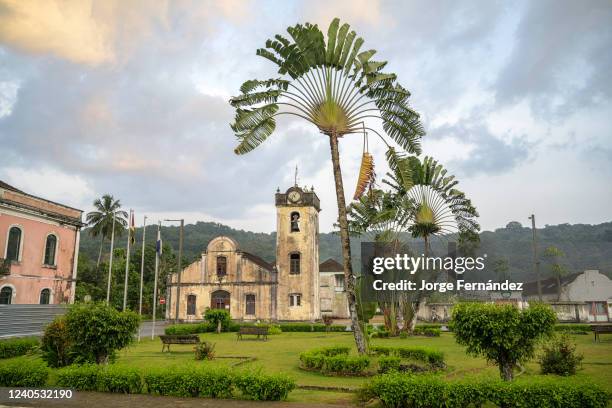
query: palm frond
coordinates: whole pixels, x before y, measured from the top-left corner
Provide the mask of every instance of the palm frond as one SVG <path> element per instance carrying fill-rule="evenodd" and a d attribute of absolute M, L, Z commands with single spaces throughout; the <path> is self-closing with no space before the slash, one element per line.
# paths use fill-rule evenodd
<path fill-rule="evenodd" d="M 363 152 L 358 179 L 356 189 L 353 198 L 354 200 L 358 200 L 363 194 L 369 186 L 373 184 L 375 179 L 374 166 L 373 156 L 367 152 Z"/>

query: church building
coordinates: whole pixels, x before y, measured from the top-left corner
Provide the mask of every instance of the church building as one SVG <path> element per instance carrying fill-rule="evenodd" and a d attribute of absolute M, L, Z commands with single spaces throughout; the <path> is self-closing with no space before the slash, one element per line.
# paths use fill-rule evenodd
<path fill-rule="evenodd" d="M 277 225 L 276 260 L 271 264 L 256 255 L 241 250 L 239 243 L 230 237 L 220 236 L 210 241 L 199 259 L 184 269 L 179 280 L 177 274 L 172 274 L 168 287 L 168 304 L 166 318 L 175 319 L 177 289 L 180 284 L 179 299 L 179 321 L 202 320 L 206 308 L 227 309 L 233 319 L 249 321 L 313 321 L 321 319 L 325 314 L 338 318 L 348 318 L 348 306 L 344 290 L 344 277 L 341 264 L 331 259 L 319 264 L 319 223 L 320 201 L 313 189 L 304 189 L 295 185 L 283 193 L 277 191 L 275 198 L 277 213 Z"/>

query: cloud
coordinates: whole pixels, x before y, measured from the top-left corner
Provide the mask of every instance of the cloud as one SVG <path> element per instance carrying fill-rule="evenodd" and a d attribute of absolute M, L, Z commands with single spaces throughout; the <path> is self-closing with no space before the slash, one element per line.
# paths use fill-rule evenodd
<path fill-rule="evenodd" d="M 528 2 L 524 13 L 516 29 L 513 48 L 505 67 L 501 70 L 494 86 L 497 102 L 501 105 L 514 104 L 528 99 L 534 112 L 548 118 L 562 120 L 576 110 L 611 101 L 612 89 L 609 85 L 612 80 L 612 55 L 609 51 L 612 47 L 612 7 L 609 1 L 602 0 L 585 3 L 553 0 L 547 1 Z"/>
<path fill-rule="evenodd" d="M 161 0 L 157 1 L 135 0 L 128 2 L 117 0 L 96 1 L 92 0 L 52 0 L 41 2 L 34 0 L 0 0 L 0 41 L 13 47 L 34 54 L 49 54 L 78 63 L 94 65 L 122 62 L 138 43 L 154 39 L 156 30 L 177 29 L 185 36 L 200 35 L 218 16 L 235 20 L 240 20 L 245 17 L 248 3 L 236 0 L 224 1 L 185 1 L 177 2 Z M 190 30 L 181 30 L 180 26 L 188 27 Z"/>

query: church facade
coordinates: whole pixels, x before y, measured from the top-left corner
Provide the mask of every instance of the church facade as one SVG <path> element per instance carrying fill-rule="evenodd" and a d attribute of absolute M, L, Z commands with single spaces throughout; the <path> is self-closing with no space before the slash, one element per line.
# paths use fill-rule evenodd
<path fill-rule="evenodd" d="M 181 271 L 179 292 L 178 274 L 171 275 L 168 286 L 167 319 L 175 319 L 177 292 L 179 304 L 179 320 L 188 321 L 202 320 L 206 308 L 227 309 L 233 319 L 249 321 L 313 321 L 321 319 L 325 314 L 338 318 L 348 318 L 348 307 L 344 290 L 344 277 L 341 265 L 330 259 L 319 265 L 319 223 L 320 201 L 313 189 L 304 189 L 295 185 L 283 193 L 277 191 L 275 198 L 277 223 L 276 261 L 269 263 L 258 256 L 241 250 L 239 243 L 230 237 L 220 236 L 210 241 L 199 259 Z"/>

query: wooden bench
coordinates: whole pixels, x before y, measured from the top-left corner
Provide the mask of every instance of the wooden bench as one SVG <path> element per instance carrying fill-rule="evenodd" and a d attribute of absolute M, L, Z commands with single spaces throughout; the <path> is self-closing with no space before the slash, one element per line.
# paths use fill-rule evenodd
<path fill-rule="evenodd" d="M 591 329 L 594 333 L 594 341 L 600 341 L 599 335 L 602 333 L 612 333 L 612 325 L 591 325 Z"/>
<path fill-rule="evenodd" d="M 159 336 L 163 344 L 162 347 L 162 351 L 163 353 L 165 348 L 169 352 L 170 344 L 199 344 L 200 342 L 199 336 L 196 334 L 190 334 L 188 335 L 161 335 Z"/>
<path fill-rule="evenodd" d="M 258 339 L 267 340 L 268 332 L 268 328 L 266 327 L 244 326 L 245 327 L 240 327 L 237 333 L 237 340 L 242 340 L 242 335 L 256 335 Z"/>

